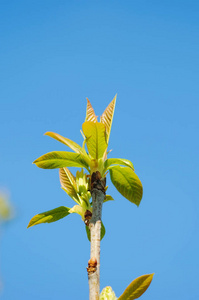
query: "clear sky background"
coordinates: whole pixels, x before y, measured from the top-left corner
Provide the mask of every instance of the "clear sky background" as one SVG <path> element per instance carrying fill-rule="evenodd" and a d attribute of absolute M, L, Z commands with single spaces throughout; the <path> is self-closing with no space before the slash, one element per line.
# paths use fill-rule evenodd
<path fill-rule="evenodd" d="M 111 284 L 118 298 L 133 279 L 143 274 L 155 273 L 151 286 L 141 298 L 148 300 L 198 300 L 199 239 L 198 159 L 199 145 L 198 137 L 199 93 L 199 2 L 186 0 L 148 1 L 144 0 L 126 1 L 66 1 L 61 0 L 25 1 L 0 0 L 0 187 L 10 191 L 10 199 L 15 209 L 15 219 L 1 227 L 0 274 L 3 285 L 2 300 L 88 299 L 88 288 L 86 267 L 89 257 L 89 244 L 81 218 L 75 214 L 52 224 L 45 224 L 26 229 L 29 220 L 36 214 L 63 205 L 71 207 L 73 202 L 60 187 L 58 170 L 45 170 L 37 168 L 32 162 L 41 155 L 54 150 L 69 150 L 62 144 L 42 134 L 48 131 L 53 131 L 82 144 L 80 130 L 86 114 L 86 96 L 90 99 L 97 115 L 101 115 L 116 93 L 118 94 L 109 147 L 112 151 L 110 157 L 130 158 L 143 184 L 144 194 L 139 208 L 121 196 L 112 185 L 108 176 L 109 193 L 116 201 L 103 204 L 103 221 L 107 231 L 101 247 L 101 288 Z"/>

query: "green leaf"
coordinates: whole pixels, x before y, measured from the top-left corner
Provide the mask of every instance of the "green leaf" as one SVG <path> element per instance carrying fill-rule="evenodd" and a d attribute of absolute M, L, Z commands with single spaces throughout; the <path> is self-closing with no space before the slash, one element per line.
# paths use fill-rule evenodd
<path fill-rule="evenodd" d="M 139 206 L 140 202 L 142 198 L 143 190 L 141 181 L 131 168 L 118 166 L 114 166 L 110 167 L 110 177 L 112 182 L 118 191 L 127 199 L 138 206 Z"/>
<path fill-rule="evenodd" d="M 113 200 L 112 196 L 108 195 L 106 195 L 104 201 L 105 202 L 109 201 L 113 201 L 114 199 Z"/>
<path fill-rule="evenodd" d="M 60 207 L 35 215 L 30 221 L 27 228 L 28 228 L 35 225 L 43 223 L 49 223 L 54 222 L 62 218 L 66 217 L 69 213 L 70 208 L 64 207 L 65 206 L 60 206 Z"/>
<path fill-rule="evenodd" d="M 84 219 L 85 209 L 79 205 L 76 205 L 74 206 L 70 209 L 69 213 L 75 213 L 79 214 L 82 218 L 82 221 Z"/>
<path fill-rule="evenodd" d="M 106 232 L 103 222 L 101 222 L 101 238 L 100 236 L 101 240 L 102 240 L 105 235 Z"/>
<path fill-rule="evenodd" d="M 53 151 L 55 152 L 50 152 L 40 157 L 33 162 L 34 163 L 39 167 L 41 168 L 48 169 L 60 168 L 65 167 L 81 167 L 89 169 L 89 167 L 83 156 L 79 154 L 70 152 L 60 151 Z"/>
<path fill-rule="evenodd" d="M 103 222 L 101 220 L 101 241 L 105 235 L 106 230 L 105 229 Z M 86 231 L 89 242 L 90 240 L 90 230 L 88 226 L 85 226 Z"/>
<path fill-rule="evenodd" d="M 116 101 L 117 93 L 114 98 L 105 110 L 100 119 L 100 122 L 104 124 L 106 126 L 107 142 L 108 143 L 110 135 L 112 123 L 114 112 Z"/>
<path fill-rule="evenodd" d="M 82 154 L 83 152 L 83 151 L 82 147 L 73 141 L 58 134 L 53 132 L 46 132 L 45 135 L 49 136 L 64 144 L 73 150 L 74 152 Z"/>
<path fill-rule="evenodd" d="M 85 225 L 86 232 L 88 240 L 90 241 L 90 231 L 89 226 L 87 226 Z"/>
<path fill-rule="evenodd" d="M 105 173 L 107 169 L 108 170 L 110 166 L 115 164 L 120 165 L 128 166 L 129 167 L 133 170 L 134 170 L 134 167 L 131 161 L 126 159 L 114 158 L 109 158 L 111 159 L 107 159 L 104 164 L 104 167 L 105 171 L 104 171 Z"/>
<path fill-rule="evenodd" d="M 59 174 L 61 185 L 64 190 L 72 199 L 78 203 L 80 202 L 78 196 L 77 190 L 77 186 L 75 178 L 71 172 L 70 172 L 68 168 L 64 167 L 66 168 L 60 168 L 59 170 Z"/>
<path fill-rule="evenodd" d="M 82 126 L 83 132 L 86 138 L 86 142 L 88 150 L 89 153 L 92 158 L 97 159 L 102 158 L 107 148 L 107 144 L 105 136 L 105 125 L 101 123 L 97 122 L 98 123 L 90 122 L 84 122 Z"/>
<path fill-rule="evenodd" d="M 150 284 L 153 278 L 153 275 L 155 274 L 146 274 L 148 275 L 143 275 L 137 278 L 133 281 L 131 283 L 125 290 L 123 294 L 117 299 L 119 300 L 133 300 L 138 298 L 146 291 Z"/>
<path fill-rule="evenodd" d="M 86 98 L 87 100 L 87 104 L 86 117 L 85 121 L 97 122 L 97 116 L 96 116 L 93 108 L 88 98 Z"/>
<path fill-rule="evenodd" d="M 117 298 L 114 292 L 110 286 L 108 286 L 104 288 L 100 294 L 100 299 L 98 300 L 117 300 Z"/>

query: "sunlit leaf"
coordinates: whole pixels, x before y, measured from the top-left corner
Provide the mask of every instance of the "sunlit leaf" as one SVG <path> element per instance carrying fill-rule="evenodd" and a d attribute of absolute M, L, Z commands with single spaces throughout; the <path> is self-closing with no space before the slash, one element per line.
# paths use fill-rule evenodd
<path fill-rule="evenodd" d="M 114 199 L 113 200 L 112 196 L 108 195 L 106 195 L 104 201 L 105 202 L 109 201 L 113 201 Z"/>
<path fill-rule="evenodd" d="M 84 219 L 85 209 L 79 205 L 77 205 L 73 206 L 70 210 L 69 213 L 75 213 L 79 214 L 82 218 L 83 219 Z"/>
<path fill-rule="evenodd" d="M 62 188 L 64 189 L 69 196 L 77 202 L 79 203 L 79 200 L 77 190 L 77 186 L 76 181 L 74 175 L 70 172 L 68 168 L 64 167 L 66 168 L 60 168 L 59 171 L 59 175 Z"/>
<path fill-rule="evenodd" d="M 86 98 L 87 100 L 87 104 L 86 117 L 85 121 L 97 122 L 97 116 L 96 116 L 93 108 L 88 98 Z"/>
<path fill-rule="evenodd" d="M 49 136 L 64 144 L 70 148 L 75 152 L 80 154 L 84 152 L 83 151 L 82 147 L 73 141 L 58 134 L 53 132 L 46 132 L 45 135 Z"/>
<path fill-rule="evenodd" d="M 110 167 L 110 177 L 112 182 L 118 191 L 126 198 L 130 201 L 138 206 L 139 206 L 140 202 L 142 198 L 143 190 L 141 181 L 131 168 L 127 167 L 122 167 L 117 165 L 115 166 Z"/>
<path fill-rule="evenodd" d="M 87 194 L 89 187 L 89 185 L 87 175 L 82 168 L 81 171 L 77 171 L 76 174 L 76 180 L 77 188 L 78 192 L 80 195 Z"/>
<path fill-rule="evenodd" d="M 100 295 L 100 299 L 98 300 L 117 300 L 117 298 L 114 292 L 110 286 L 108 286 L 104 288 L 103 289 Z"/>
<path fill-rule="evenodd" d="M 71 152 L 59 151 L 53 151 L 55 152 L 50 152 L 46 154 L 43 155 L 34 161 L 33 163 L 35 163 L 38 167 L 46 169 L 50 169 L 66 167 L 79 167 L 88 168 L 89 167 L 87 163 L 81 155 L 76 153 Z"/>
<path fill-rule="evenodd" d="M 105 235 L 106 230 L 105 229 L 103 222 L 101 222 L 101 238 L 100 236 L 101 240 L 102 240 Z M 88 226 L 85 226 L 88 239 L 90 242 L 90 230 Z"/>
<path fill-rule="evenodd" d="M 60 206 L 60 207 L 35 215 L 30 221 L 27 228 L 28 228 L 35 225 L 43 223 L 49 223 L 54 222 L 65 217 L 69 214 L 70 214 L 69 211 L 71 209 L 63 206 Z"/>
<path fill-rule="evenodd" d="M 127 166 L 133 169 L 134 171 L 134 167 L 131 161 L 126 159 L 114 158 L 109 158 L 111 159 L 107 159 L 104 164 L 104 167 L 105 171 L 104 171 L 105 173 L 107 169 L 108 170 L 110 166 L 115 164 L 120 165 Z"/>
<path fill-rule="evenodd" d="M 102 158 L 107 148 L 107 145 L 105 137 L 105 125 L 101 123 L 97 122 L 98 123 L 88 122 L 84 122 L 82 126 L 83 132 L 86 137 L 86 142 L 89 153 L 90 154 L 92 158 L 97 159 Z"/>
<path fill-rule="evenodd" d="M 146 274 L 148 275 L 143 275 L 137 278 L 133 281 L 131 283 L 125 290 L 123 294 L 117 299 L 119 300 L 133 300 L 138 298 L 146 291 L 150 284 L 153 278 L 153 275 L 155 274 Z"/>
<path fill-rule="evenodd" d="M 104 124 L 105 124 L 106 128 L 107 138 L 107 143 L 108 143 L 110 135 L 112 123 L 114 112 L 116 102 L 116 98 L 117 96 L 116 94 L 114 98 L 105 110 L 100 119 L 100 122 Z"/>

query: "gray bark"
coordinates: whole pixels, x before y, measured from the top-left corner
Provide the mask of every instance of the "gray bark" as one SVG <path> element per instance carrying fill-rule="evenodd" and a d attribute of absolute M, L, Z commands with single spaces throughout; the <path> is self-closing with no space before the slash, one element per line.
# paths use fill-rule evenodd
<path fill-rule="evenodd" d="M 92 217 L 89 225 L 91 241 L 91 247 L 90 258 L 91 258 L 88 263 L 88 269 L 87 267 L 88 272 L 89 288 L 89 300 L 99 300 L 100 294 L 100 247 L 101 227 L 102 207 L 104 199 L 105 199 L 105 192 L 104 188 L 105 183 L 106 182 L 101 179 L 96 186 L 91 189 L 92 200 L 93 208 Z"/>

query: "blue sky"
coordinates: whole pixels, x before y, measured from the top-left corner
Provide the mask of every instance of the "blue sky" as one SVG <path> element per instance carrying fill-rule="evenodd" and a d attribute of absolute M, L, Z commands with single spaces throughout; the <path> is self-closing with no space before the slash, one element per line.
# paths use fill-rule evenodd
<path fill-rule="evenodd" d="M 89 244 L 81 218 L 75 214 L 55 223 L 39 225 L 26 230 L 28 222 L 35 214 L 63 205 L 71 207 L 74 202 L 61 190 L 57 170 L 45 170 L 37 168 L 32 162 L 42 154 L 55 150 L 68 150 L 61 144 L 43 135 L 46 131 L 53 131 L 82 144 L 80 130 L 85 118 L 87 96 L 90 100 L 97 115 L 101 114 L 114 96 L 118 94 L 109 146 L 112 151 L 109 157 L 120 157 L 129 159 L 134 163 L 135 169 L 143 184 L 144 194 L 139 208 L 129 202 L 116 191 L 108 178 L 109 192 L 116 201 L 103 204 L 103 221 L 106 227 L 106 235 L 102 242 L 101 257 L 101 289 L 110 284 L 118 297 L 133 279 L 143 274 L 155 272 L 151 286 L 140 299 L 168 299 L 194 300 L 198 298 L 198 270 L 199 266 L 198 217 L 199 210 L 198 197 L 198 153 L 199 149 L 198 134 L 199 89 L 198 84 L 199 54 L 199 3 L 195 1 L 137 1 L 19 1 L 1 0 L 0 5 L 0 105 L 1 109 L 0 126 L 0 188 L 10 190 L 10 199 L 15 209 L 15 219 L 1 227 L 0 271 L 3 288 L 1 295 L 3 300 L 24 299 L 88 299 L 88 289 L 86 268 L 89 257 Z"/>

